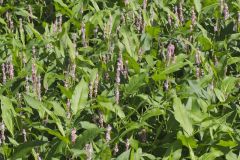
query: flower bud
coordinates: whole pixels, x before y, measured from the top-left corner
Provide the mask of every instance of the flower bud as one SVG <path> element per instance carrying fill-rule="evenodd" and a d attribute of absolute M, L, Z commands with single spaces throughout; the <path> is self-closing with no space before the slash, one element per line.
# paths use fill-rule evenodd
<path fill-rule="evenodd" d="M 184 23 L 184 19 L 183 12 L 182 3 L 180 3 L 179 6 L 179 14 L 180 22 L 183 23 Z"/>
<path fill-rule="evenodd" d="M 76 71 L 76 64 L 75 63 L 71 65 L 71 69 L 70 74 L 74 80 L 76 77 L 75 73 Z"/>
<path fill-rule="evenodd" d="M 198 67 L 196 67 L 196 77 L 199 78 L 200 78 L 200 73 L 201 75 L 200 71 L 200 68 Z"/>
<path fill-rule="evenodd" d="M 69 98 L 68 97 L 66 106 L 67 114 L 67 119 L 70 119 L 71 115 L 70 111 L 71 107 L 71 102 Z"/>
<path fill-rule="evenodd" d="M 37 93 L 39 101 L 41 101 L 41 76 L 39 75 L 37 79 Z"/>
<path fill-rule="evenodd" d="M 169 83 L 167 79 L 166 81 L 165 79 L 164 86 L 165 91 L 168 91 L 169 87 Z"/>
<path fill-rule="evenodd" d="M 197 51 L 195 55 L 195 61 L 198 66 L 202 63 L 201 62 L 199 51 Z"/>
<path fill-rule="evenodd" d="M 112 128 L 111 125 L 108 124 L 107 128 L 106 129 L 106 140 L 108 143 L 111 139 L 111 134 L 110 136 Z"/>
<path fill-rule="evenodd" d="M 26 131 L 24 128 L 22 131 L 24 142 L 27 142 Z"/>
<path fill-rule="evenodd" d="M 81 27 L 82 41 L 82 45 L 85 47 L 87 47 L 86 37 L 85 32 L 85 25 L 83 22 Z"/>
<path fill-rule="evenodd" d="M 129 150 L 130 142 L 128 138 L 127 138 L 125 143 L 125 147 L 126 151 Z"/>
<path fill-rule="evenodd" d="M 119 104 L 120 95 L 119 91 L 119 87 L 117 86 L 116 85 L 115 94 L 115 98 L 116 104 Z"/>
<path fill-rule="evenodd" d="M 36 75 L 37 74 L 36 67 L 34 62 L 32 62 L 32 82 L 35 86 L 37 78 Z"/>
<path fill-rule="evenodd" d="M 92 160 L 93 148 L 91 142 L 90 144 L 86 144 L 85 147 L 86 154 L 87 156 L 87 160 Z"/>
<path fill-rule="evenodd" d="M 192 25 L 195 26 L 196 24 L 196 14 L 193 6 L 191 12 L 192 13 L 191 22 L 192 20 Z"/>
<path fill-rule="evenodd" d="M 125 7 L 126 6 L 129 4 L 129 0 L 124 0 Z"/>
<path fill-rule="evenodd" d="M 218 32 L 218 25 L 217 22 L 214 26 L 214 32 Z"/>
<path fill-rule="evenodd" d="M 176 5 L 174 8 L 175 15 L 177 18 L 177 22 L 175 24 L 176 27 L 178 27 L 179 16 L 178 13 L 178 7 Z"/>
<path fill-rule="evenodd" d="M 1 134 L 0 139 L 3 141 L 1 142 L 5 141 L 6 137 L 5 139 L 5 125 L 3 121 L 0 125 Z"/>
<path fill-rule="evenodd" d="M 99 113 L 99 121 L 100 127 L 103 127 L 104 119 L 103 121 L 103 116 L 102 112 L 99 111 L 98 115 Z"/>
<path fill-rule="evenodd" d="M 2 80 L 4 85 L 6 82 L 6 78 L 7 80 L 6 76 L 6 72 L 5 63 L 3 63 L 2 66 Z"/>
<path fill-rule="evenodd" d="M 29 87 L 30 89 L 29 84 L 29 78 L 30 77 L 26 76 L 25 81 L 25 88 L 27 93 L 29 93 L 30 90 Z"/>
<path fill-rule="evenodd" d="M 57 28 L 59 28 L 59 32 L 62 32 L 62 15 L 60 15 L 58 19 L 59 19 L 58 22 L 59 27 Z"/>
<path fill-rule="evenodd" d="M 96 78 L 94 82 L 94 97 L 97 97 L 98 91 L 99 80 L 99 76 L 97 72 Z"/>
<path fill-rule="evenodd" d="M 92 99 L 93 93 L 93 84 L 94 83 L 90 82 L 89 87 L 89 98 Z"/>
<path fill-rule="evenodd" d="M 42 160 L 42 159 L 39 154 L 38 152 L 37 154 L 37 160 Z"/>
<path fill-rule="evenodd" d="M 56 33 L 58 29 L 58 22 L 56 18 L 55 21 L 53 24 L 53 32 Z"/>
<path fill-rule="evenodd" d="M 71 141 L 74 145 L 75 144 L 77 136 L 76 133 L 76 128 L 73 128 L 71 132 Z"/>
<path fill-rule="evenodd" d="M 116 143 L 114 147 L 114 155 L 116 155 L 119 151 L 118 144 Z"/>
<path fill-rule="evenodd" d="M 172 19 L 170 14 L 168 12 L 168 23 L 171 27 L 172 25 Z"/>
<path fill-rule="evenodd" d="M 143 10 L 146 10 L 147 4 L 147 0 L 143 0 Z"/>
<path fill-rule="evenodd" d="M 12 58 L 10 58 L 9 67 L 9 76 L 11 80 L 14 78 L 14 67 L 12 63 Z"/>
<path fill-rule="evenodd" d="M 224 20 L 227 20 L 229 17 L 229 11 L 227 3 L 224 3 L 224 8 L 223 12 L 224 16 Z"/>
<path fill-rule="evenodd" d="M 170 43 L 167 48 L 167 62 L 168 60 L 167 65 L 169 65 L 172 57 L 174 57 L 175 46 L 174 45 Z"/>
<path fill-rule="evenodd" d="M 140 133 L 141 140 L 142 142 L 146 142 L 147 138 L 147 136 L 146 129 L 142 129 Z"/>

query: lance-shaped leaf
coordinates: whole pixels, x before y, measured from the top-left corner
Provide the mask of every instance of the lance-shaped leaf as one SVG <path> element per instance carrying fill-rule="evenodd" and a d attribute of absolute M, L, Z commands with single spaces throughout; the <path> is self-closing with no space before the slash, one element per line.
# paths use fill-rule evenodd
<path fill-rule="evenodd" d="M 7 129 L 8 129 L 12 136 L 14 135 L 14 131 L 13 120 L 15 113 L 15 111 L 12 105 L 12 102 L 7 97 L 3 96 L 1 96 L 1 105 L 2 115 L 2 119 Z"/>
<path fill-rule="evenodd" d="M 35 148 L 33 147 L 37 147 L 42 145 L 47 142 L 41 141 L 29 141 L 31 142 L 27 142 L 22 144 L 17 147 L 11 158 L 11 160 L 16 160 L 14 159 L 22 158 L 28 155 L 29 155 L 29 154 L 32 150 L 33 149 Z"/>
<path fill-rule="evenodd" d="M 192 135 L 193 133 L 193 127 L 188 115 L 188 114 L 185 107 L 182 104 L 180 99 L 176 97 L 174 99 L 173 109 L 174 107 L 174 114 L 175 118 L 180 124 L 180 125 L 183 129 L 188 135 Z"/>
<path fill-rule="evenodd" d="M 200 0 L 194 0 L 194 4 L 198 13 L 200 12 L 202 7 L 201 2 Z"/>
<path fill-rule="evenodd" d="M 71 99 L 71 104 L 72 114 L 74 115 L 79 111 L 84 108 L 85 105 L 87 101 L 88 95 L 88 84 L 82 77 L 82 79 L 78 85 L 76 86 Z"/>

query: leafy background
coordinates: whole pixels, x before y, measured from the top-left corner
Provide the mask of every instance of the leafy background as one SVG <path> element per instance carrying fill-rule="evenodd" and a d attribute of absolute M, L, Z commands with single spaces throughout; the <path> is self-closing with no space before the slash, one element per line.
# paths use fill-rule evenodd
<path fill-rule="evenodd" d="M 240 35 L 240 1 L 222 0 L 187 0 L 183 1 L 171 0 L 127 0 L 123 1 L 79 0 L 39 0 L 31 1 L 1 0 L 0 15 L 0 62 L 2 66 L 0 91 L 1 107 L 1 138 L 0 155 L 1 159 L 132 159 L 194 159 L 204 160 L 221 159 L 234 160 L 239 158 L 240 129 L 239 120 L 239 107 Z"/>

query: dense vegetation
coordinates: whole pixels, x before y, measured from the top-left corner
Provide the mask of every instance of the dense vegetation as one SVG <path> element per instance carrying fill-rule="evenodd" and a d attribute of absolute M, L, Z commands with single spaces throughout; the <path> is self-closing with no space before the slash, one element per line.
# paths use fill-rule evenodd
<path fill-rule="evenodd" d="M 219 159 L 236 160 L 240 158 L 240 105 L 239 101 L 240 91 L 240 0 L 140 0 L 107 0 L 0 0 L 0 62 L 1 66 L 0 95 L 1 106 L 0 129 L 0 159 L 47 159 L 84 159 L 151 160 L 155 159 L 174 160 L 182 159 L 203 160 L 210 160 Z"/>

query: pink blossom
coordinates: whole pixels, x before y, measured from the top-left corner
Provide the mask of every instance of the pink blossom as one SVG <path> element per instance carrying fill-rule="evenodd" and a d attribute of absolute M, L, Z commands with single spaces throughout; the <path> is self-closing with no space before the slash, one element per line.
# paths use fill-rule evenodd
<path fill-rule="evenodd" d="M 73 128 L 71 132 L 71 142 L 74 144 L 76 141 L 77 136 L 76 133 L 76 128 Z"/>
<path fill-rule="evenodd" d="M 224 8 L 223 12 L 224 16 L 224 20 L 227 20 L 229 17 L 229 12 L 227 3 L 224 3 Z"/>
<path fill-rule="evenodd" d="M 127 137 L 125 144 L 126 151 L 129 150 L 130 142 L 128 138 Z"/>
<path fill-rule="evenodd" d="M 92 160 L 93 148 L 91 142 L 90 144 L 86 144 L 85 147 L 87 158 L 87 160 Z"/>
<path fill-rule="evenodd" d="M 171 27 L 172 25 L 172 19 L 170 14 L 168 12 L 168 23 Z"/>
<path fill-rule="evenodd" d="M 108 124 L 107 128 L 106 129 L 106 140 L 108 143 L 111 139 L 111 134 L 110 136 L 112 128 L 111 125 Z"/>
<path fill-rule="evenodd" d="M 94 82 L 94 97 L 97 97 L 98 91 L 99 80 L 99 76 L 97 72 L 96 78 Z"/>
<path fill-rule="evenodd" d="M 192 8 L 192 12 L 191 10 L 192 15 L 191 22 L 192 20 L 192 25 L 195 26 L 196 24 L 196 14 L 193 6 Z"/>
<path fill-rule="evenodd" d="M 119 151 L 118 144 L 116 143 L 114 147 L 114 155 L 116 155 Z"/>
<path fill-rule="evenodd" d="M 179 17 L 182 24 L 184 22 L 184 18 L 183 13 L 182 3 L 180 3 L 179 6 Z"/>
<path fill-rule="evenodd" d="M 6 75 L 6 70 L 4 62 L 2 65 L 2 76 L 3 84 L 7 83 L 6 82 L 6 78 L 7 80 Z"/>

